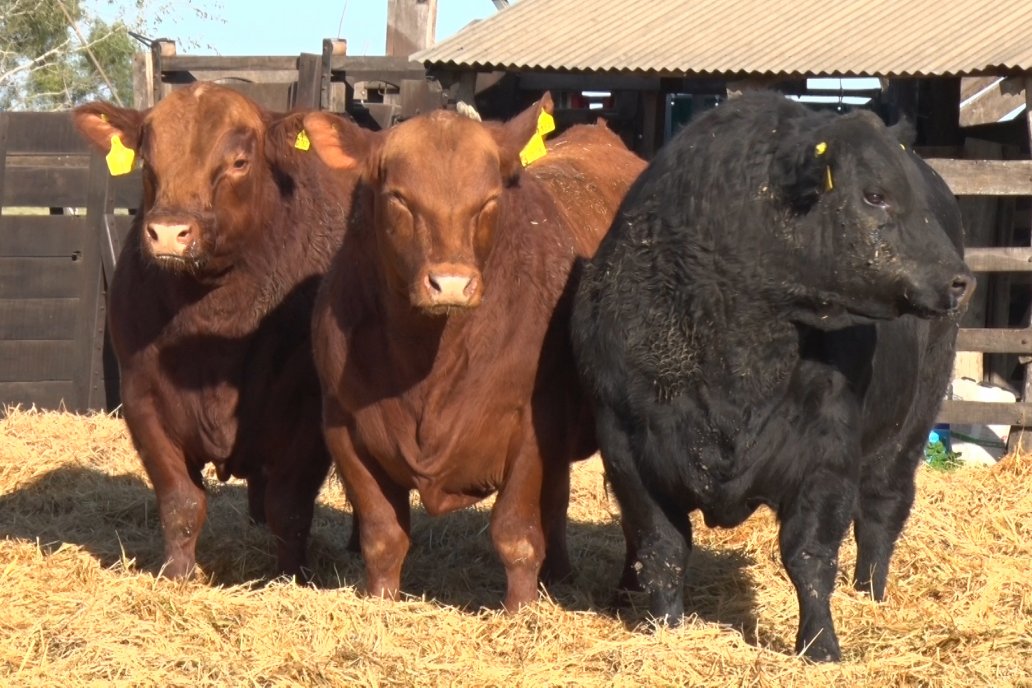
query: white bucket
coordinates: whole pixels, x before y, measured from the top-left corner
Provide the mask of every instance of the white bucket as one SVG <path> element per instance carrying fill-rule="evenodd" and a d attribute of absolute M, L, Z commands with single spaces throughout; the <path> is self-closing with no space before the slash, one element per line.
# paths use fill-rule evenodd
<path fill-rule="evenodd" d="M 1006 454 L 1010 425 L 979 425 L 954 423 L 950 425 L 950 435 L 953 452 L 959 454 L 960 460 L 966 463 L 987 464 L 994 464 Z M 969 378 L 959 378 L 952 381 L 948 391 L 948 398 L 957 400 L 1012 403 L 1016 401 L 1016 395 L 1003 388 L 978 382 Z"/>

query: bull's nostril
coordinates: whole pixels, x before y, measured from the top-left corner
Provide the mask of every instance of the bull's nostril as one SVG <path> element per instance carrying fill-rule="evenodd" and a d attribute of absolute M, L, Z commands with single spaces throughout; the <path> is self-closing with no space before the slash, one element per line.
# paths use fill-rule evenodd
<path fill-rule="evenodd" d="M 148 225 L 146 229 L 149 239 L 153 242 L 158 241 L 158 234 L 156 230 L 152 226 Z"/>
<path fill-rule="evenodd" d="M 475 294 L 475 278 L 469 275 L 437 272 L 438 273 L 428 273 L 425 278 L 425 287 L 430 298 L 436 303 L 445 303 L 457 305 L 469 303 Z"/>
<path fill-rule="evenodd" d="M 950 305 L 952 309 L 958 309 L 963 307 L 970 298 L 974 284 L 974 279 L 969 275 L 960 274 L 954 277 L 949 288 Z"/>
<path fill-rule="evenodd" d="M 959 299 L 967 290 L 969 285 L 969 280 L 963 276 L 956 276 L 951 285 L 951 293 Z"/>
<path fill-rule="evenodd" d="M 180 244 L 185 245 L 189 243 L 190 239 L 191 232 L 189 228 L 187 228 L 178 233 L 177 240 Z"/>

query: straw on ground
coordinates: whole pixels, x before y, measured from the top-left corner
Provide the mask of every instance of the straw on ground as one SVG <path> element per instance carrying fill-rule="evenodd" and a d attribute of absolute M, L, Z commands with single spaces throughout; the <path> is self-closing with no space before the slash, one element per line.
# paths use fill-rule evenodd
<path fill-rule="evenodd" d="M 207 578 L 183 582 L 155 578 L 162 551 L 153 495 L 119 418 L 14 410 L 0 421 L 0 673 L 4 685 L 307 686 L 992 686 L 1032 686 L 1032 457 L 1012 457 L 993 468 L 970 467 L 947 473 L 921 469 L 917 504 L 895 555 L 886 604 L 877 605 L 851 590 L 846 579 L 856 555 L 851 541 L 842 549 L 840 582 L 832 604 L 845 656 L 841 665 L 813 666 L 791 656 L 798 605 L 779 560 L 774 519 L 764 510 L 735 530 L 709 530 L 696 520 L 696 545 L 686 595 L 690 618 L 680 629 L 652 629 L 641 606 L 616 612 L 610 607 L 623 549 L 615 502 L 607 495 L 597 458 L 575 467 L 568 539 L 577 578 L 551 588 L 542 602 L 512 616 L 499 612 L 505 577 L 490 545 L 484 507 L 431 519 L 417 508 L 403 586 L 409 597 L 396 603 L 356 595 L 362 569 L 358 556 L 345 550 L 352 517 L 339 485 L 332 479 L 321 494 L 311 546 L 316 586 L 260 581 L 273 565 L 269 533 L 248 523 L 244 486 L 211 482 L 210 517 L 197 554 Z"/>

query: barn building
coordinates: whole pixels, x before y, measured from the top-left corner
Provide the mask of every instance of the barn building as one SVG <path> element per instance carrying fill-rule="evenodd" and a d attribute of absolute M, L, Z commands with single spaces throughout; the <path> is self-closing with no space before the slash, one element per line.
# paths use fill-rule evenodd
<path fill-rule="evenodd" d="M 957 374 L 1011 389 L 1023 400 L 1032 399 L 1027 363 L 1032 357 L 1032 241 L 1030 235 L 1032 180 L 1029 141 L 1032 124 L 1032 4 L 1016 0 L 973 3 L 962 0 L 869 1 L 851 0 L 835 3 L 687 0 L 661 2 L 613 0 L 522 0 L 493 16 L 470 25 L 439 44 L 412 55 L 457 99 L 474 101 L 485 115 L 504 118 L 549 89 L 557 99 L 559 126 L 605 116 L 637 152 L 648 157 L 694 115 L 746 89 L 773 88 L 814 105 L 839 109 L 870 108 L 891 124 L 905 118 L 917 128 L 917 149 L 937 168 L 960 199 L 967 229 L 968 260 L 981 284 L 960 336 Z M 941 421 L 1032 426 L 1032 403 L 998 404 L 957 401 L 945 405 Z"/>

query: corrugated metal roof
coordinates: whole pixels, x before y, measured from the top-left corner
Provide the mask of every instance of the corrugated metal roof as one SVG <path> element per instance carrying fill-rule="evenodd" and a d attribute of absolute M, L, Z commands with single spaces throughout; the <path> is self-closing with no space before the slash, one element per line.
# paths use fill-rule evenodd
<path fill-rule="evenodd" d="M 557 70 L 623 73 L 664 76 L 686 76 L 746 74 L 801 75 L 941 76 L 1032 71 L 1032 0 L 522 0 L 497 14 L 469 26 L 435 46 L 412 56 L 428 65 L 512 71 Z"/>

